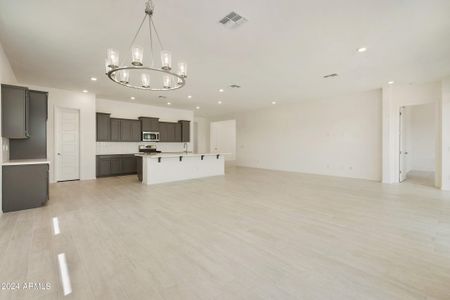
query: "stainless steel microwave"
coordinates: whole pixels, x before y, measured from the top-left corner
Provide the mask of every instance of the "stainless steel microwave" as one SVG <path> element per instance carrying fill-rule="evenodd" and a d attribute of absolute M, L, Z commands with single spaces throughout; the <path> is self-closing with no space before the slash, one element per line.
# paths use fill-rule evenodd
<path fill-rule="evenodd" d="M 160 136 L 159 132 L 143 132 L 142 135 L 142 141 L 147 142 L 158 142 L 160 140 Z"/>

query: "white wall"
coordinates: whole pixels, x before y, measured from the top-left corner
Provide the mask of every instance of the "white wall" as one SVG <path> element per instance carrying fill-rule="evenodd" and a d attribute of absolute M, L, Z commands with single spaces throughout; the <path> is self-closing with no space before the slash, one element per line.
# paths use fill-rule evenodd
<path fill-rule="evenodd" d="M 177 109 L 127 102 L 117 101 L 105 99 L 97 99 L 96 104 L 96 111 L 99 112 L 110 113 L 111 117 L 118 118 L 136 119 L 141 116 L 154 117 L 160 118 L 160 121 L 176 122 L 180 120 L 186 120 L 191 121 L 191 143 L 188 143 L 188 150 L 192 151 L 194 135 L 193 126 L 194 116 L 193 111 L 189 110 Z M 165 152 L 176 152 L 184 150 L 183 145 L 185 143 L 148 143 L 144 142 L 140 143 L 103 142 L 102 142 L 97 142 L 96 153 L 99 154 L 116 154 L 137 153 L 139 144 L 153 144 L 157 146 L 158 150 Z"/>
<path fill-rule="evenodd" d="M 450 77 L 441 80 L 441 98 L 438 104 L 438 128 L 437 151 L 436 180 L 441 189 L 446 190 L 450 190 Z"/>
<path fill-rule="evenodd" d="M 418 171 L 435 172 L 435 167 L 436 147 L 436 130 L 437 126 L 436 117 L 436 105 L 432 102 L 431 104 L 419 105 L 408 107 L 410 118 L 409 126 L 410 136 L 409 143 L 410 169 Z"/>
<path fill-rule="evenodd" d="M 441 98 L 441 82 L 426 83 L 413 85 L 392 85 L 383 87 L 382 102 L 383 134 L 383 172 L 383 182 L 388 183 L 398 183 L 399 179 L 399 111 L 401 106 L 418 105 L 430 103 L 438 103 Z M 440 163 L 436 160 L 436 166 Z"/>
<path fill-rule="evenodd" d="M 227 120 L 212 122 L 210 124 L 210 150 L 214 153 L 226 153 L 224 158 L 228 161 L 236 161 L 236 120 Z"/>
<path fill-rule="evenodd" d="M 306 101 L 298 104 L 273 107 L 267 109 L 249 112 L 236 115 L 237 125 L 237 164 L 244 166 L 309 173 L 380 180 L 381 176 L 381 90 L 374 90 L 367 92 L 332 98 Z"/>
<path fill-rule="evenodd" d="M 23 84 L 35 90 L 48 91 L 48 110 L 47 133 L 47 157 L 50 162 L 50 181 L 55 183 L 55 161 L 56 157 L 55 148 L 55 134 L 54 130 L 55 118 L 55 107 L 78 109 L 80 112 L 80 179 L 83 180 L 95 179 L 96 167 L 95 152 L 96 154 L 96 123 L 95 106 L 96 98 L 94 94 L 63 90 L 59 89 Z"/>
<path fill-rule="evenodd" d="M 0 45 L 0 83 L 7 84 L 17 84 L 17 80 L 8 60 L 1 44 Z M 1 160 L 2 162 L 9 159 L 9 141 L 5 138 L 0 138 L 0 146 L 2 150 L 1 153 Z M 2 193 L 1 184 L 2 180 L 1 171 L 0 167 L 0 213 L 2 213 L 2 202 L 1 197 Z M 1 131 L 1 92 L 0 94 L 0 133 Z"/>
<path fill-rule="evenodd" d="M 197 149 L 193 149 L 198 153 L 206 153 L 210 152 L 210 121 L 208 118 L 200 117 L 195 117 L 194 120 L 194 129 L 196 125 L 197 126 L 197 130 L 195 138 L 197 142 Z"/>

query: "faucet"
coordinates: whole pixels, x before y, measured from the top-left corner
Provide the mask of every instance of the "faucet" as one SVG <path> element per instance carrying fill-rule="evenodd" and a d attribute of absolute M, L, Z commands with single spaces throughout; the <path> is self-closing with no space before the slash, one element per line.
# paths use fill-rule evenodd
<path fill-rule="evenodd" d="M 186 153 L 188 153 L 188 148 L 187 143 L 184 143 L 183 146 L 185 154 Z"/>

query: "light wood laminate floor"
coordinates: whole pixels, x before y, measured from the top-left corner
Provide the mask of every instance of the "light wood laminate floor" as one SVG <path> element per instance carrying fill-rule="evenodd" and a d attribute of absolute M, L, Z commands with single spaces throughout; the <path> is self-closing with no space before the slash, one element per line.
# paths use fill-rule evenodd
<path fill-rule="evenodd" d="M 140 185 L 134 175 L 88 181 L 51 184 L 51 199 L 45 208 L 0 215 L 0 282 L 48 282 L 52 285 L 50 290 L 0 290 L 0 299 L 267 299 L 450 299 L 450 194 L 427 186 L 412 184 L 388 185 L 367 181 L 244 168 L 229 168 L 226 176 L 151 186 Z M 59 273 L 57 256 L 60 252 L 66 254 L 73 292 L 64 298 Z M 53 216 L 59 219 L 61 234 L 54 236 L 52 224 Z"/>

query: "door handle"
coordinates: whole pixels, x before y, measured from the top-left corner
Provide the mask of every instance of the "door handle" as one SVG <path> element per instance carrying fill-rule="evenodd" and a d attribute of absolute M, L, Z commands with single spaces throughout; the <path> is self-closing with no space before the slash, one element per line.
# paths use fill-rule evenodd
<path fill-rule="evenodd" d="M 58 152 L 57 155 L 61 156 L 61 153 Z"/>

